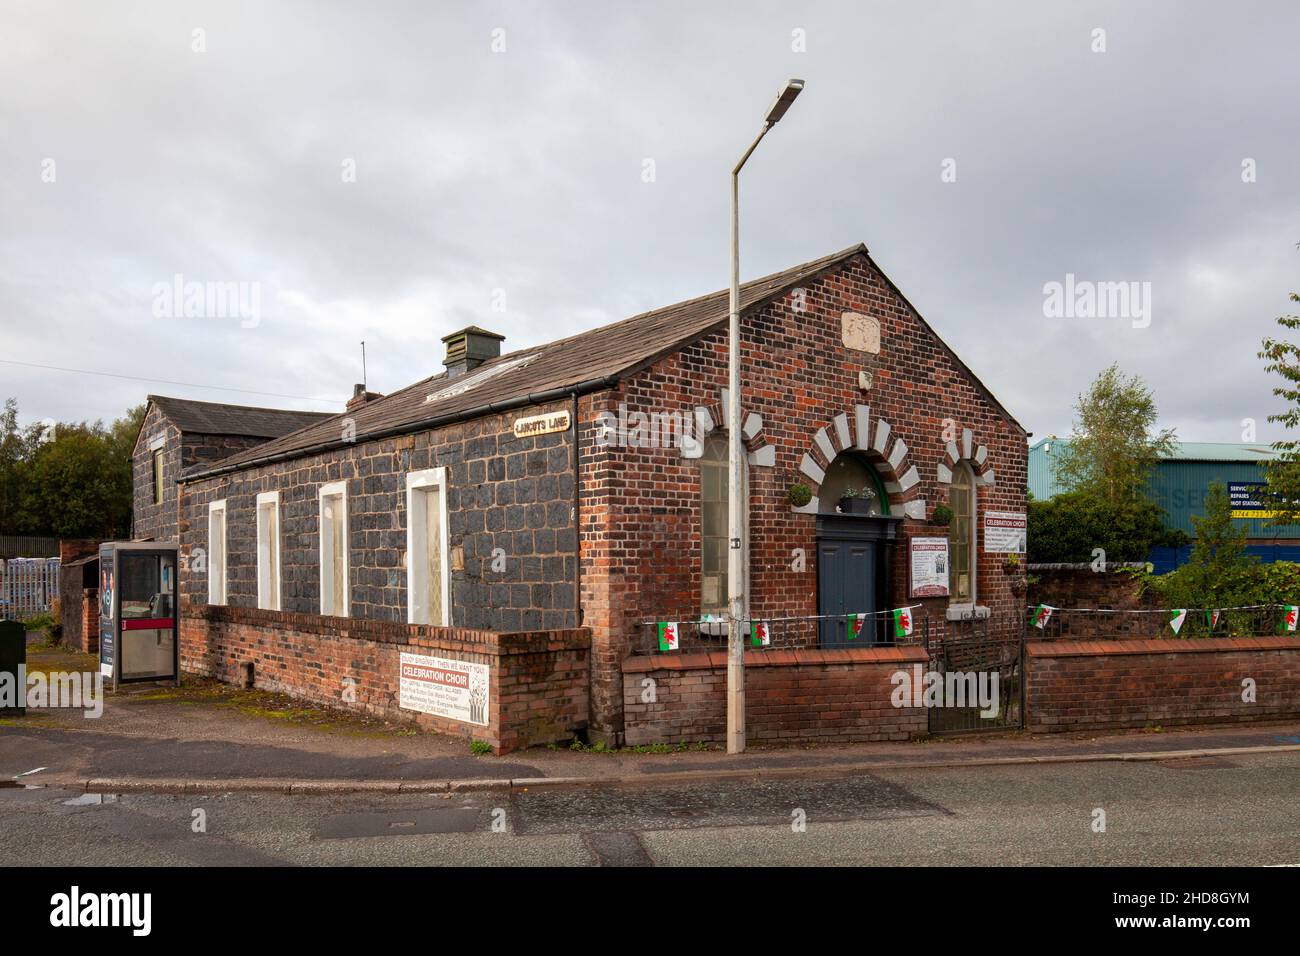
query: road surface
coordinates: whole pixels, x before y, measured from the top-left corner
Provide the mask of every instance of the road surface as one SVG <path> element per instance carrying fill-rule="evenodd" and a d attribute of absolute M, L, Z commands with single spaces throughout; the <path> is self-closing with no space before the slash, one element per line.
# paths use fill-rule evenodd
<path fill-rule="evenodd" d="M 265 793 L 83 795 L 72 790 L 0 788 L 0 865 L 531 865 L 863 865 L 896 864 L 1268 865 L 1300 863 L 1300 752 L 1179 760 L 1156 763 L 1093 763 L 895 770 L 870 774 L 704 783 L 430 794 L 347 794 L 306 796 Z"/>

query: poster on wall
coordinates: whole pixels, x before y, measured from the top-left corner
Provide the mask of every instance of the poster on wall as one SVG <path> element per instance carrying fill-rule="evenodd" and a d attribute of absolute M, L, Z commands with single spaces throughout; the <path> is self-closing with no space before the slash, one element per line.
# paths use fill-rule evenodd
<path fill-rule="evenodd" d="M 941 597 L 949 595 L 949 543 L 946 537 L 915 537 L 910 540 L 911 593 L 912 597 Z"/>
<path fill-rule="evenodd" d="M 99 550 L 99 567 L 100 577 L 98 598 L 100 603 L 99 612 L 99 637 L 100 671 L 106 678 L 112 678 L 114 671 L 116 650 L 114 643 L 116 630 L 115 613 L 115 550 L 110 546 Z"/>
<path fill-rule="evenodd" d="M 1022 554 L 1026 552 L 1027 529 L 1027 515 L 1023 513 L 988 511 L 984 517 L 984 553 L 1013 553 Z"/>
<path fill-rule="evenodd" d="M 399 708 L 406 709 L 479 725 L 488 725 L 489 666 L 455 660 L 405 653 L 400 653 Z"/>

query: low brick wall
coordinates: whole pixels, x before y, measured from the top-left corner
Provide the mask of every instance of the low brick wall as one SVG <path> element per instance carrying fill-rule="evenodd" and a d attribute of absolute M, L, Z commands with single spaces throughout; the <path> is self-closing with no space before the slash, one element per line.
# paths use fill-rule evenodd
<path fill-rule="evenodd" d="M 513 634 L 189 603 L 182 603 L 180 660 L 182 671 L 242 684 L 246 665 L 252 664 L 254 686 L 330 706 L 413 722 L 450 734 L 485 741 L 498 753 L 572 738 L 587 727 L 590 636 L 586 628 Z M 399 708 L 400 656 L 403 652 L 487 665 L 490 676 L 486 726 Z"/>
<path fill-rule="evenodd" d="M 1101 730 L 1300 717 L 1300 639 L 1294 636 L 1277 637 L 1030 642 L 1026 648 L 1027 729 L 1033 732 Z M 1249 677 L 1255 682 L 1255 703 L 1244 702 L 1242 681 Z"/>
<path fill-rule="evenodd" d="M 777 743 L 907 740 L 926 735 L 928 728 L 927 714 L 923 707 L 895 708 L 891 703 L 891 674 L 929 660 L 924 649 L 918 646 L 879 648 L 772 650 L 745 655 L 747 741 Z M 711 652 L 632 657 L 622 662 L 626 744 L 631 745 L 726 740 L 726 653 Z"/>

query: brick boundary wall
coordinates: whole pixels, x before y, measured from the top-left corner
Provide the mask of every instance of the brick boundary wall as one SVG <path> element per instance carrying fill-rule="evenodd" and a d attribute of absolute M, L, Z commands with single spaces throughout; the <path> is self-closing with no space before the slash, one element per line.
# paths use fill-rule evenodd
<path fill-rule="evenodd" d="M 497 754 L 529 746 L 568 740 L 587 730 L 590 633 L 585 629 L 508 633 L 406 624 L 183 602 L 180 629 L 180 670 L 242 685 L 247 664 L 253 664 L 254 686 L 337 708 L 413 722 L 440 732 L 488 742 Z M 488 725 L 484 726 L 398 708 L 400 653 L 405 651 L 490 666 Z M 345 678 L 352 678 L 355 701 L 343 700 Z"/>
<path fill-rule="evenodd" d="M 1173 725 L 1279 719 L 1300 716 L 1300 638 L 1274 637 L 1033 642 L 1026 645 L 1026 729 L 1032 733 L 1139 728 L 1154 724 Z M 1242 681 L 1250 677 L 1256 682 L 1256 703 L 1244 703 Z"/>
<path fill-rule="evenodd" d="M 928 716 L 924 707 L 896 708 L 891 704 L 891 674 L 929 660 L 926 651 L 919 646 L 756 652 L 745 655 L 747 740 L 756 743 L 784 743 L 910 740 L 928 733 Z M 723 651 L 628 658 L 622 664 L 626 745 L 726 740 L 726 655 Z M 655 702 L 642 702 L 645 677 L 654 679 Z"/>

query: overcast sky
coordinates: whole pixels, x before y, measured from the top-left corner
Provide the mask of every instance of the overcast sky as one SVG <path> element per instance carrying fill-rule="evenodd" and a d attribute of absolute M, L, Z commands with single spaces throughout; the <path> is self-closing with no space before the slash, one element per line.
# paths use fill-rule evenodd
<path fill-rule="evenodd" d="M 1300 8 L 1294 2 L 1166 3 L 588 3 L 533 0 L 518 3 L 0 2 L 0 360 L 170 380 L 172 385 L 0 364 L 0 398 L 17 397 L 22 419 L 111 419 L 149 394 L 336 411 L 361 376 L 359 341 L 366 340 L 370 389 L 387 393 L 443 368 L 441 336 L 472 322 L 506 334 L 506 349 L 536 344 L 726 286 L 728 174 L 787 76 L 806 79 L 805 92 L 747 165 L 742 182 L 742 277 L 758 276 L 862 241 L 922 314 L 1032 433 L 1068 433 L 1075 396 L 1112 360 L 1153 387 L 1164 423 L 1186 440 L 1241 441 L 1242 418 L 1256 418 L 1260 442 L 1280 434 L 1263 419 L 1278 408 L 1255 352 L 1300 285 Z M 1045 316 L 1045 283 L 1075 281 L 1151 283 L 1150 318 Z M 159 288 L 180 274 L 188 282 L 242 282 L 258 293 L 259 317 L 160 315 Z"/>

